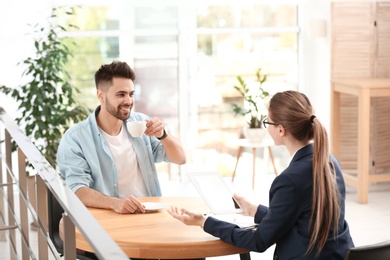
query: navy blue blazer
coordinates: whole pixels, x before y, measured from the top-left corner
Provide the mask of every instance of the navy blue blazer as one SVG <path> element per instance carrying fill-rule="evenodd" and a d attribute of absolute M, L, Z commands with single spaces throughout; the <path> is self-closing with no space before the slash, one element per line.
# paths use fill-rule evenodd
<path fill-rule="evenodd" d="M 276 177 L 271 186 L 269 194 L 269 207 L 259 205 L 255 218 L 255 222 L 260 224 L 256 230 L 252 230 L 242 229 L 233 224 L 224 222 L 211 217 L 208 217 L 204 225 L 204 230 L 212 235 L 220 238 L 224 241 L 238 247 L 257 252 L 263 252 L 272 245 L 276 243 L 274 258 L 282 260 L 289 259 L 344 259 L 345 252 L 350 248 L 354 246 L 345 217 L 345 184 L 342 175 L 339 163 L 333 155 L 332 158 L 336 170 L 338 187 L 341 199 L 341 215 L 339 220 L 337 237 L 333 239 L 333 231 L 330 232 L 329 237 L 323 249 L 318 257 L 315 257 L 316 252 L 315 248 L 310 254 L 305 255 L 310 239 L 310 232 L 308 232 L 308 227 L 311 214 L 312 194 L 312 173 L 313 145 L 310 144 L 297 151 L 289 165 L 280 175 Z"/>

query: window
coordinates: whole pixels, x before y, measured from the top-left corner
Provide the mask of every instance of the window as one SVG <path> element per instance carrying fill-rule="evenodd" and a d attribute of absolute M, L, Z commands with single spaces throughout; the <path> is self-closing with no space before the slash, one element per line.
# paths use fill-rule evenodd
<path fill-rule="evenodd" d="M 141 3 L 131 1 L 119 1 L 87 5 L 80 7 L 72 21 L 79 29 L 70 29 L 67 40 L 76 42 L 74 49 L 74 57 L 69 65 L 73 83 L 81 90 L 80 99 L 93 109 L 98 103 L 93 82 L 93 74 L 100 65 L 116 59 L 128 62 L 136 71 L 136 110 L 152 116 L 161 117 L 169 131 L 181 139 L 187 150 L 187 170 L 212 168 L 222 174 L 231 175 L 237 147 L 232 146 L 231 140 L 238 138 L 245 123 L 242 117 L 234 117 L 230 104 L 243 102 L 232 86 L 237 84 L 236 76 L 240 75 L 249 81 L 254 80 L 256 70 L 261 67 L 268 76 L 266 87 L 271 92 L 297 88 L 298 49 L 297 5 L 262 1 L 259 5 L 255 0 L 243 5 L 228 1 L 220 1 L 216 4 L 212 1 L 188 2 L 187 6 L 178 1 L 158 1 L 146 0 Z M 162 165 L 157 171 L 170 173 L 171 177 L 179 176 L 179 168 L 173 165 Z"/>
<path fill-rule="evenodd" d="M 276 4 L 263 4 L 231 5 L 220 4 L 219 5 L 199 5 L 197 9 L 197 46 L 196 83 L 191 92 L 190 104 L 192 104 L 191 123 L 189 129 L 197 129 L 190 135 L 198 137 L 191 139 L 189 151 L 194 155 L 193 165 L 200 165 L 206 158 L 215 163 L 209 167 L 216 169 L 222 174 L 230 175 L 232 171 L 231 166 L 237 150 L 232 141 L 240 137 L 245 122 L 243 118 L 234 116 L 231 105 L 235 103 L 243 103 L 242 97 L 232 86 L 238 85 L 237 76 L 242 76 L 247 82 L 255 79 L 255 73 L 258 68 L 262 68 L 262 72 L 268 75 L 267 81 L 264 85 L 271 94 L 281 90 L 297 88 L 297 71 L 298 61 L 297 46 L 298 38 L 297 15 L 297 5 Z"/>

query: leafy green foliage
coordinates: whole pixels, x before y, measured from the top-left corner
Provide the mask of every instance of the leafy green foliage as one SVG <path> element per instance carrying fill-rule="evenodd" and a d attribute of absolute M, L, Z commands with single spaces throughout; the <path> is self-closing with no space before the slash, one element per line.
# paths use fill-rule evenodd
<path fill-rule="evenodd" d="M 77 104 L 73 98 L 74 92 L 79 90 L 72 87 L 69 82 L 69 75 L 64 69 L 69 58 L 72 54 L 68 48 L 62 41 L 59 34 L 67 31 L 63 26 L 56 24 L 56 17 L 59 10 L 54 8 L 51 16 L 48 20 L 48 25 L 36 25 L 33 27 L 34 31 L 34 39 L 35 56 L 27 58 L 17 64 L 26 68 L 22 75 L 28 82 L 20 86 L 13 88 L 5 86 L 0 86 L 0 91 L 14 98 L 18 105 L 18 109 L 22 115 L 15 120 L 20 126 L 24 126 L 26 135 L 32 138 L 37 147 L 54 168 L 56 164 L 56 153 L 62 134 L 73 124 L 86 118 L 89 113 L 87 109 Z M 72 11 L 66 11 L 66 15 L 73 15 Z"/>
<path fill-rule="evenodd" d="M 232 104 L 234 115 L 240 115 L 244 116 L 247 121 L 249 128 L 262 128 L 262 121 L 266 118 L 266 114 L 262 114 L 262 107 L 264 104 L 264 100 L 266 100 L 270 93 L 264 89 L 262 84 L 267 80 L 267 75 L 261 75 L 261 68 L 259 68 L 256 73 L 256 82 L 259 83 L 257 87 L 258 88 L 250 87 L 241 76 L 237 76 L 237 79 L 240 85 L 234 87 L 242 96 L 244 98 L 244 102 L 247 106 L 242 107 L 236 104 Z"/>

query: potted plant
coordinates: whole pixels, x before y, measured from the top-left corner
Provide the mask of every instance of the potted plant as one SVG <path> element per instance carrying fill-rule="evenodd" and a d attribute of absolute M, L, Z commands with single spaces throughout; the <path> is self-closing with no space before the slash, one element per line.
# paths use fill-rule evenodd
<path fill-rule="evenodd" d="M 241 76 L 237 76 L 237 78 L 239 85 L 235 85 L 234 88 L 236 90 L 240 93 L 244 100 L 243 107 L 236 104 L 232 105 L 235 116 L 240 115 L 244 117 L 247 123 L 243 130 L 244 136 L 251 141 L 261 141 L 264 136 L 267 132 L 263 130 L 262 121 L 267 117 L 265 106 L 266 101 L 269 96 L 269 92 L 263 88 L 263 84 L 267 79 L 267 75 L 261 73 L 261 67 L 256 72 L 255 76 L 256 76 L 255 84 L 248 84 Z"/>
<path fill-rule="evenodd" d="M 54 168 L 56 165 L 56 155 L 58 146 L 62 135 L 68 128 L 71 125 L 82 120 L 88 116 L 89 110 L 85 107 L 78 104 L 74 98 L 74 93 L 78 91 L 69 82 L 70 77 L 66 71 L 65 68 L 69 58 L 72 54 L 58 34 L 66 32 L 65 27 L 57 24 L 57 15 L 58 9 L 54 8 L 51 16 L 48 20 L 48 24 L 34 26 L 34 42 L 35 52 L 32 57 L 28 57 L 18 64 L 26 67 L 22 77 L 26 78 L 27 82 L 19 86 L 14 87 L 0 86 L 0 92 L 10 96 L 18 103 L 18 110 L 21 114 L 15 121 L 22 127 L 24 127 L 26 135 L 31 138 L 39 150 Z M 72 15 L 73 11 L 66 11 L 66 15 Z"/>

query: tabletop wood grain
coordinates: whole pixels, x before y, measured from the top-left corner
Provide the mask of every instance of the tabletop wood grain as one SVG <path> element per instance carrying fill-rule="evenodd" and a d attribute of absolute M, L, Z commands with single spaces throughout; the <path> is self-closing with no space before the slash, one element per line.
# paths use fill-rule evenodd
<path fill-rule="evenodd" d="M 118 214 L 111 210 L 88 208 L 91 213 L 103 227 L 112 238 L 122 249 L 129 257 L 140 258 L 165 259 L 177 259 L 219 256 L 245 253 L 247 250 L 235 247 L 205 232 L 199 226 L 188 226 L 173 218 L 167 211 L 167 207 L 174 206 L 183 207 L 194 212 L 205 213 L 210 212 L 202 199 L 197 197 L 147 197 L 145 198 L 139 198 L 141 202 L 157 202 L 162 203 L 167 206 L 160 211 L 142 214 Z M 88 251 L 94 251 L 84 239 L 80 232 L 76 229 L 76 248 Z M 60 231 L 62 235 L 62 225 L 60 225 Z"/>

